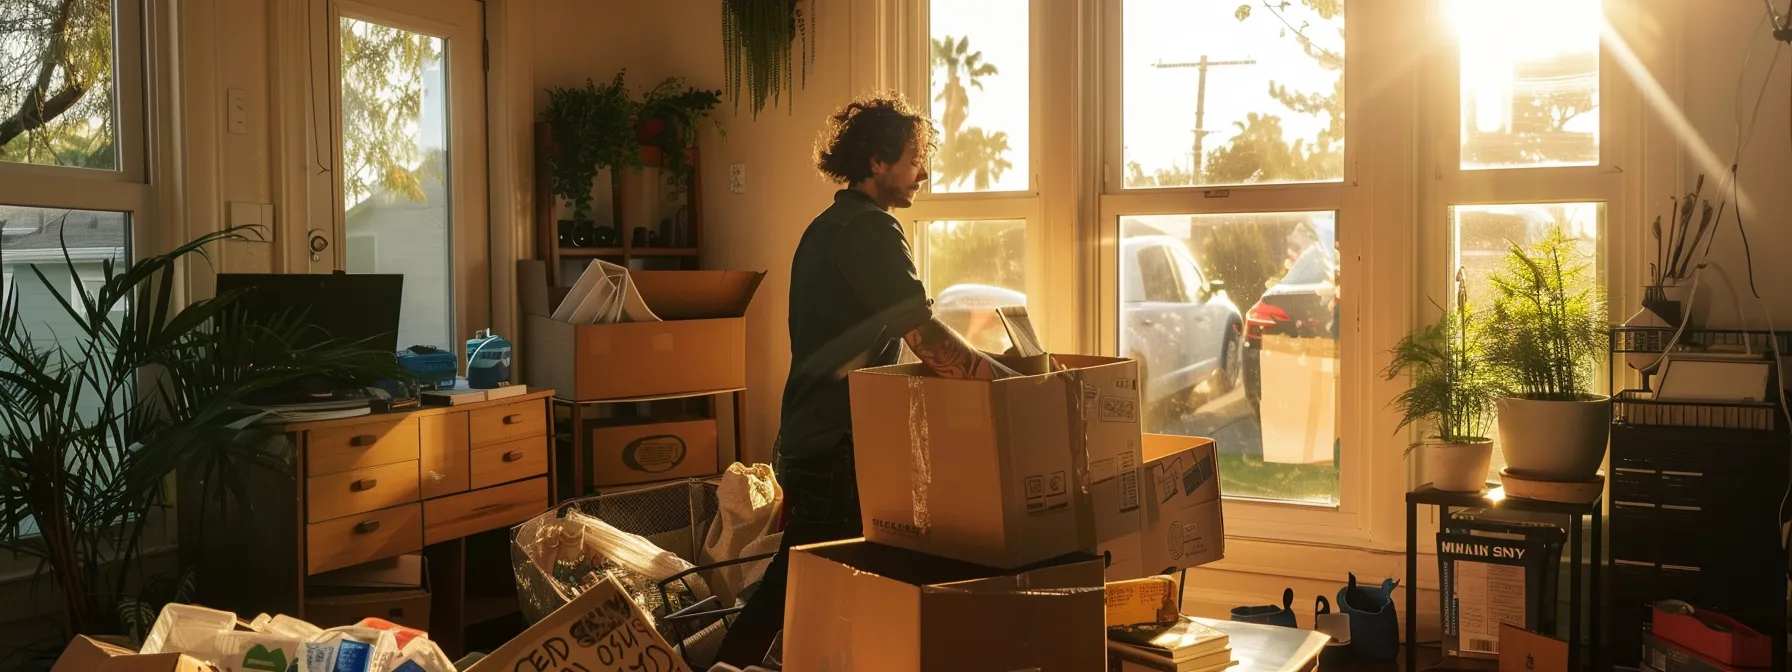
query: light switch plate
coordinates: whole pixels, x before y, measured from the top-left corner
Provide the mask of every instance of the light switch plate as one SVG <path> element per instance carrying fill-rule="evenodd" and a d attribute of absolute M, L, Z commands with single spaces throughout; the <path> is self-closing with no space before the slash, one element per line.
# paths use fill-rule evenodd
<path fill-rule="evenodd" d="M 228 133 L 240 135 L 246 134 L 247 114 L 247 97 L 246 90 L 233 88 L 227 91 L 228 97 L 227 117 L 228 121 Z"/>
<path fill-rule="evenodd" d="M 730 191 L 735 194 L 744 194 L 746 191 L 746 163 L 743 162 L 730 164 Z"/>

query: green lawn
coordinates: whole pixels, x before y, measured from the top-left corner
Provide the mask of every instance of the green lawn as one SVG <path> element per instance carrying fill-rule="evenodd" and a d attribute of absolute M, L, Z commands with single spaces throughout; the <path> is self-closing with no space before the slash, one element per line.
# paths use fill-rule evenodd
<path fill-rule="evenodd" d="M 1302 465 L 1271 463 L 1263 461 L 1260 457 L 1223 453 L 1218 456 L 1222 493 L 1227 496 L 1302 501 L 1325 504 L 1335 504 L 1339 486 L 1339 470 L 1333 465 Z"/>

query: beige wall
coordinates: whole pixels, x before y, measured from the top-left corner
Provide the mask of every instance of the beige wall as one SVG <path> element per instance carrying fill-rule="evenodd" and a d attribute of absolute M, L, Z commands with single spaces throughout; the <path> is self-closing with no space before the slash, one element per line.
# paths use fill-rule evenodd
<path fill-rule="evenodd" d="M 820 37 L 806 87 L 795 91 L 794 110 L 786 104 L 762 111 L 756 120 L 744 106 L 737 117 L 727 100 L 718 118 L 728 133 L 725 142 L 710 128 L 702 138 L 703 223 L 702 260 L 706 268 L 769 271 L 748 315 L 748 391 L 742 461 L 768 461 L 776 434 L 781 395 L 790 360 L 787 327 L 790 260 L 802 232 L 811 219 L 830 202 L 833 187 L 818 177 L 811 163 L 812 143 L 824 117 L 851 97 L 848 68 L 848 11 L 845 3 L 823 2 L 819 18 Z M 544 107 L 546 87 L 582 85 L 586 77 L 602 82 L 624 67 L 633 87 L 649 86 L 667 76 L 683 76 L 694 86 L 721 88 L 723 82 L 719 0 L 662 0 L 652 3 L 594 3 L 587 0 L 536 0 L 533 40 L 537 113 Z M 729 165 L 747 163 L 747 188 L 744 194 L 729 193 Z"/>

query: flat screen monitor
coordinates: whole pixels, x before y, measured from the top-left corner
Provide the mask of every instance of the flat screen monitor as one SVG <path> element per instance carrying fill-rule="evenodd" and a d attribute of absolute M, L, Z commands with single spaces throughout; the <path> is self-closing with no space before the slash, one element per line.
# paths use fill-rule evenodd
<path fill-rule="evenodd" d="M 316 345 L 330 340 L 352 343 L 371 351 L 394 353 L 397 349 L 403 278 L 400 274 L 224 274 L 217 275 L 217 295 L 240 291 L 243 295 L 232 309 L 241 313 L 251 323 L 270 323 L 278 319 L 300 320 L 309 327 L 300 345 Z M 378 381 L 341 381 L 318 376 L 302 380 L 269 396 L 267 403 L 330 395 L 335 390 L 369 385 Z"/>

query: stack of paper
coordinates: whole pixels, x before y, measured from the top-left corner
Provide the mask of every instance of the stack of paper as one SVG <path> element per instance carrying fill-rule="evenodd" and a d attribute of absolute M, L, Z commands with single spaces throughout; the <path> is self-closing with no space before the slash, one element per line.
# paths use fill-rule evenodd
<path fill-rule="evenodd" d="M 609 324 L 627 322 L 656 322 L 661 320 L 646 306 L 625 267 L 600 260 L 593 260 L 552 315 L 553 319 L 572 324 Z"/>

